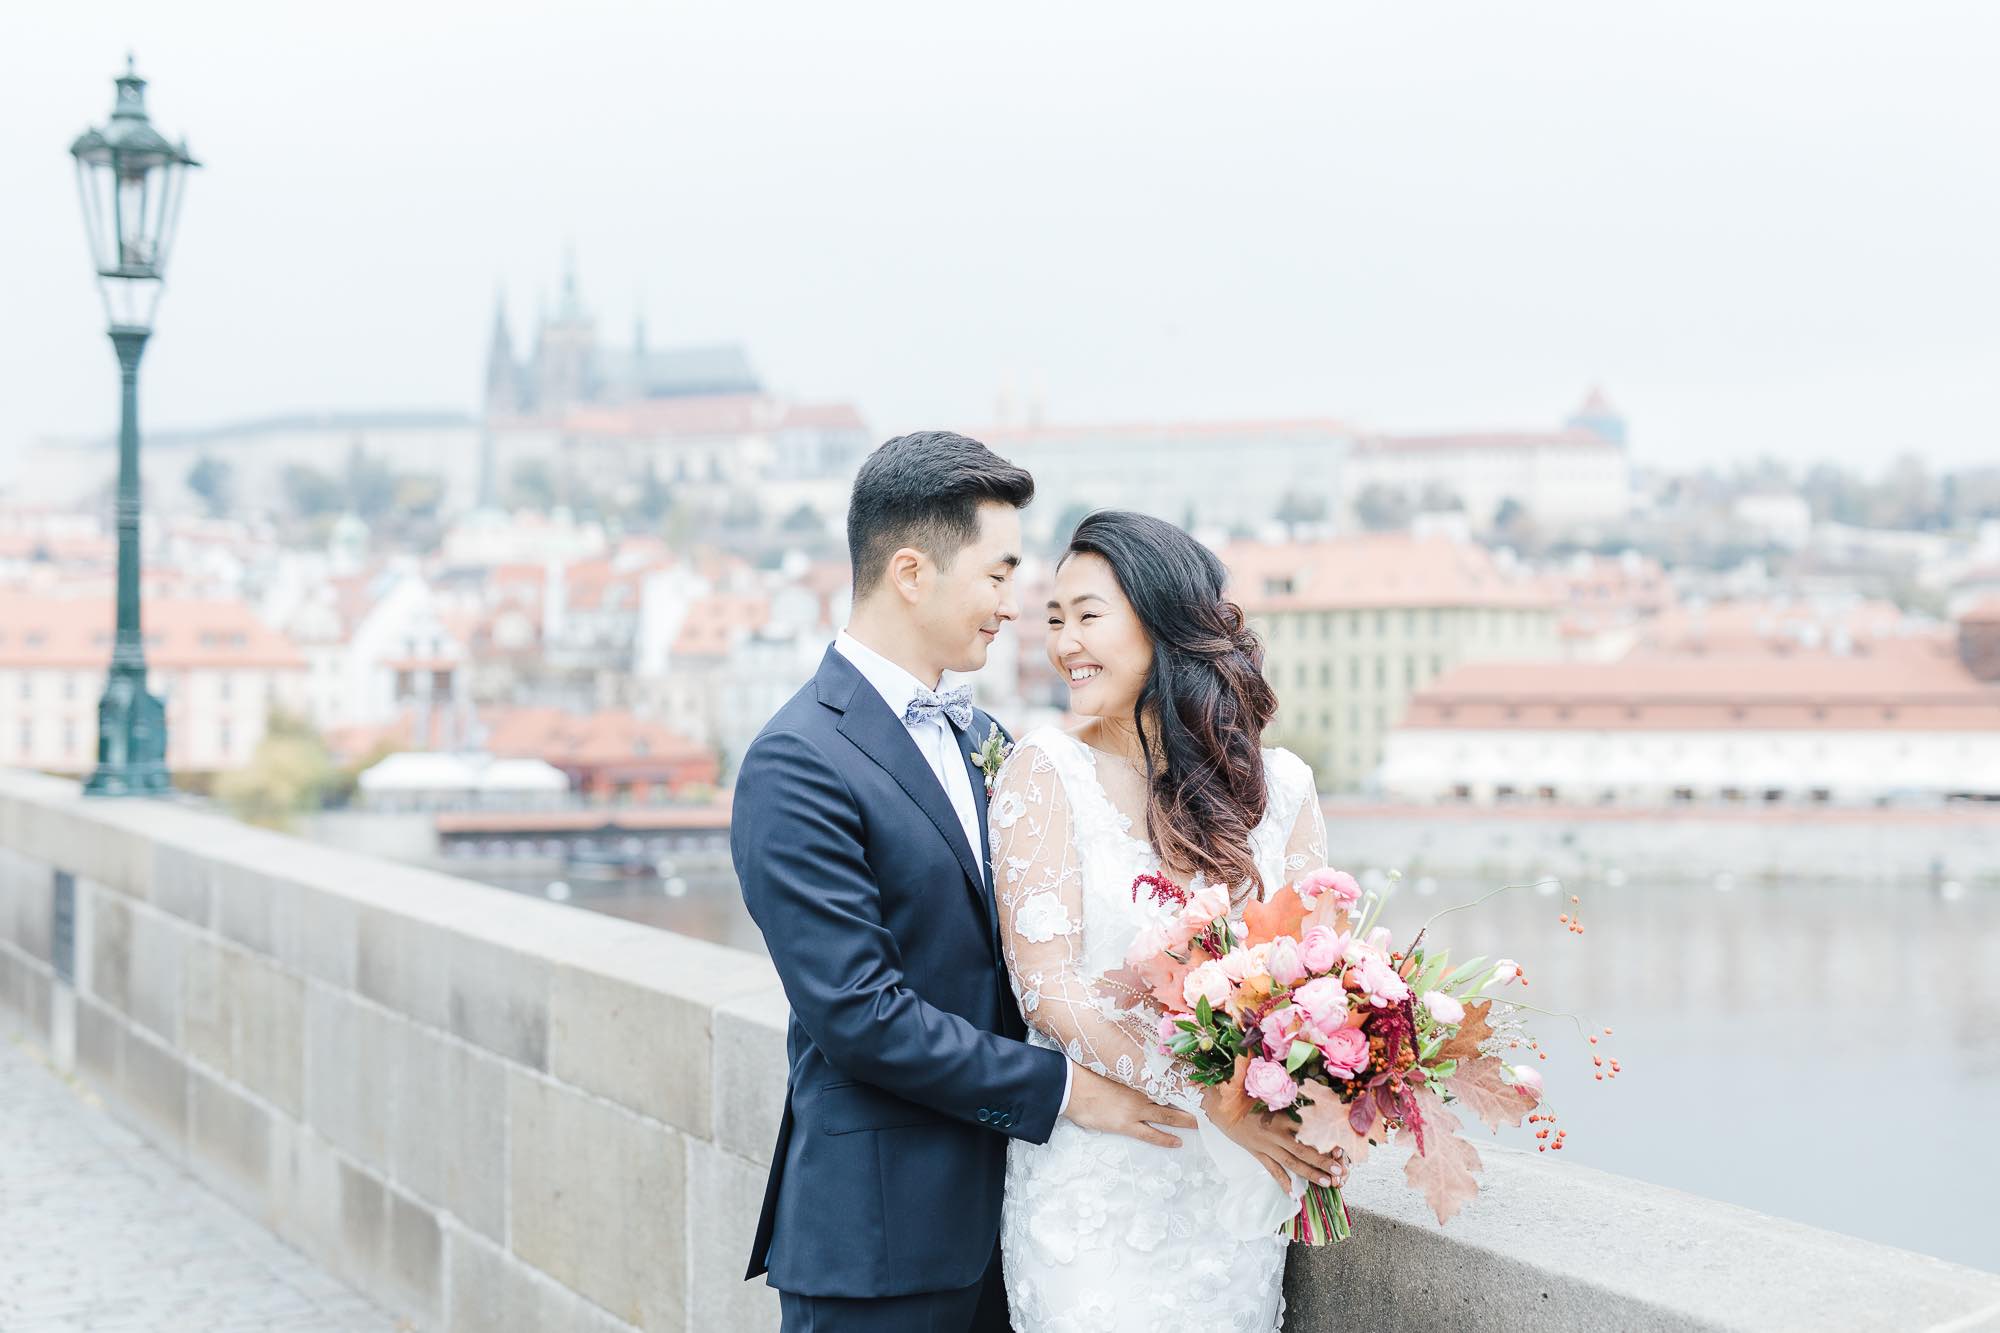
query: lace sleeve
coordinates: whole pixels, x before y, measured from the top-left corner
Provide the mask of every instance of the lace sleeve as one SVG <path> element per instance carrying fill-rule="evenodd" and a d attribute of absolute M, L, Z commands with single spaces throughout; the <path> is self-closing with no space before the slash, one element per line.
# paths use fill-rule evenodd
<path fill-rule="evenodd" d="M 1196 1093 L 1182 1063 L 1158 1050 L 1158 1011 L 1149 1002 L 1128 1011 L 1116 1007 L 1131 994 L 1089 972 L 1086 961 L 1082 868 L 1070 802 L 1060 776 L 1046 754 L 1031 744 L 1013 755 L 998 780 L 990 809 L 1002 937 L 1011 983 L 1025 1021 L 1056 1043 L 1073 1063 L 1133 1087 L 1159 1103 L 1182 1102 Z"/>
<path fill-rule="evenodd" d="M 1309 765 L 1288 755 L 1296 765 L 1303 796 L 1286 845 L 1285 868 L 1287 876 L 1295 878 L 1301 873 L 1327 866 L 1328 840 L 1323 810 L 1316 788 L 1316 781 Z"/>

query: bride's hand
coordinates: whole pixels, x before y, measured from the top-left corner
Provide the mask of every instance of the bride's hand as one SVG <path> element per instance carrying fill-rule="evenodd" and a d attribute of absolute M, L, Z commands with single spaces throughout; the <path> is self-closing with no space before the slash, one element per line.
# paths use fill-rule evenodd
<path fill-rule="evenodd" d="M 1292 1173 L 1327 1188 L 1343 1184 L 1347 1174 L 1345 1154 L 1338 1148 L 1327 1154 L 1297 1142 L 1295 1123 L 1286 1118 L 1254 1109 L 1244 1110 L 1245 1103 L 1242 1098 L 1226 1099 L 1221 1088 L 1212 1086 L 1203 1091 L 1203 1109 L 1215 1127 L 1252 1154 L 1282 1187 L 1290 1191 Z"/>

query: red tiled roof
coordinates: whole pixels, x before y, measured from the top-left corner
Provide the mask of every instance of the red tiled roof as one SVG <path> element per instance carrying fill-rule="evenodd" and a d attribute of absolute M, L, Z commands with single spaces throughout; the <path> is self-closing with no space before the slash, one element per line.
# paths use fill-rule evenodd
<path fill-rule="evenodd" d="M 654 722 L 625 711 L 605 711 L 581 716 L 552 706 L 504 710 L 487 717 L 486 749 L 496 756 L 538 758 L 558 767 L 592 767 L 636 760 L 663 761 L 705 758 L 711 754 L 709 748 Z"/>
<path fill-rule="evenodd" d="M 1559 599 L 1546 580 L 1503 570 L 1486 548 L 1441 537 L 1416 538 L 1399 532 L 1306 543 L 1234 543 L 1219 553 L 1230 571 L 1232 595 L 1251 613 L 1296 610 L 1427 607 L 1486 607 L 1551 608 Z"/>
<path fill-rule="evenodd" d="M 770 620 L 770 600 L 758 594 L 717 594 L 701 598 L 692 603 L 681 625 L 671 650 L 675 656 L 718 656 L 727 653 L 739 633 L 757 630 Z"/>
<path fill-rule="evenodd" d="M 2000 687 L 1975 680 L 1945 643 L 1897 654 L 1870 657 L 1740 655 L 1724 657 L 1630 657 L 1614 662 L 1484 662 L 1460 664 L 1413 697 L 1404 724 L 1407 728 L 1574 730 L 1876 729 L 1937 730 L 2000 730 Z"/>
<path fill-rule="evenodd" d="M 143 602 L 142 617 L 148 665 L 154 669 L 233 668 L 304 669 L 306 661 L 292 639 L 261 621 L 245 603 L 230 600 L 154 597 Z M 63 597 L 0 590 L 0 668 L 103 667 L 109 660 L 117 614 L 111 597 Z"/>

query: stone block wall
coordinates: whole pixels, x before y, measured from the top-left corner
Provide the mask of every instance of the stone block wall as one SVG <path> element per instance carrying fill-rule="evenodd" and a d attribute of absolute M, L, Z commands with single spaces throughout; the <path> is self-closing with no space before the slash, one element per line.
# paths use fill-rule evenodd
<path fill-rule="evenodd" d="M 72 783 L 0 771 L 0 1032 L 35 1043 L 194 1174 L 320 1263 L 423 1329 L 468 1333 L 749 1333 L 778 1327 L 774 1294 L 741 1278 L 783 1101 L 785 1000 L 764 959 L 586 912 L 284 838 L 171 804 L 80 800 Z M 1357 1236 L 1341 1247 L 1291 1252 L 1288 1330 L 2000 1329 L 2000 1277 L 1589 1170 L 1489 1146 L 1482 1197 L 1444 1230 L 1429 1219 L 1387 1150 L 1362 1168 L 1349 1192 Z M 59 871 L 74 888 L 68 923 L 55 905 Z"/>

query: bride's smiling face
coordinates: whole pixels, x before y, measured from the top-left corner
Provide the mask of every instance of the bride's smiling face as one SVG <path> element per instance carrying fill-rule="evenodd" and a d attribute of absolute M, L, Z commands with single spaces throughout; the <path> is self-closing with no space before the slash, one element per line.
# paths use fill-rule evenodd
<path fill-rule="evenodd" d="M 1059 567 L 1047 613 L 1047 652 L 1052 665 L 1069 686 L 1071 712 L 1079 716 L 1130 718 L 1147 678 L 1153 659 L 1153 646 L 1138 617 L 1125 596 L 1107 560 L 1088 552 L 1072 556 Z"/>

